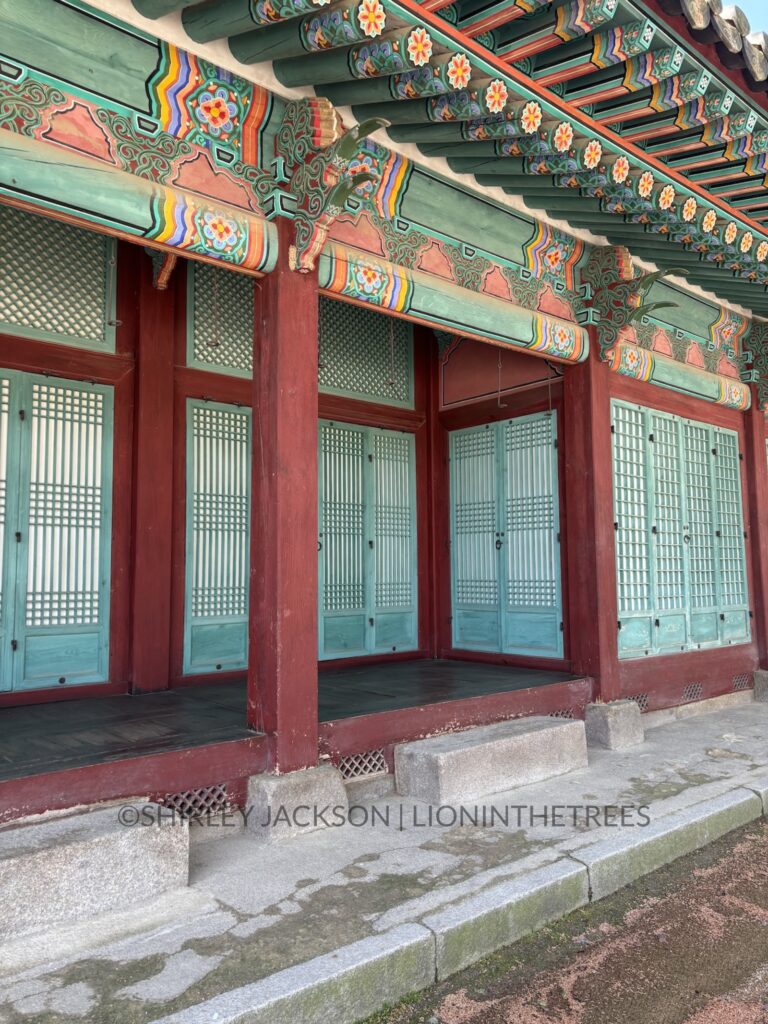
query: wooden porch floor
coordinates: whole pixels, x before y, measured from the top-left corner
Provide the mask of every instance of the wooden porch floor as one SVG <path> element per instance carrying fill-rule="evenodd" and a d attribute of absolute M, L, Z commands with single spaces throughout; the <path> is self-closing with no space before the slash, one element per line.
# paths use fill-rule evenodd
<path fill-rule="evenodd" d="M 243 738 L 253 735 L 245 726 L 245 682 L 237 682 L 185 687 L 153 694 L 114 696 L 0 709 L 0 781 Z M 319 679 L 319 718 L 324 722 L 462 699 L 492 695 L 577 679 L 568 673 L 443 660 L 418 660 L 321 672 Z"/>

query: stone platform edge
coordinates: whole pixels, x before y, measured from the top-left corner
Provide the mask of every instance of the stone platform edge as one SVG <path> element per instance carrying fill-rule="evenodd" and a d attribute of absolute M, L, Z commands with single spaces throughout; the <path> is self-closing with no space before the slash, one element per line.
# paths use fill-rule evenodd
<path fill-rule="evenodd" d="M 689 853 L 752 821 L 768 816 L 768 774 L 763 774 L 719 795 L 667 814 L 639 833 L 636 829 L 629 838 L 624 833 L 581 847 L 544 866 L 530 870 L 425 916 L 422 921 L 398 926 L 285 969 L 249 985 L 220 994 L 196 1006 L 153 1020 L 153 1024 L 280 1024 L 355 1024 L 377 1011 L 454 974 L 495 951 Z"/>

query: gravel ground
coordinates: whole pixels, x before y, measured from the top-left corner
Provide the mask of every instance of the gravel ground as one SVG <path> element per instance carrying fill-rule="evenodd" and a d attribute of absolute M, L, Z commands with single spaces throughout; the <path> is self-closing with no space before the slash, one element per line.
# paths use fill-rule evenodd
<path fill-rule="evenodd" d="M 576 913 L 484 960 L 454 978 L 369 1019 L 365 1024 L 768 1024 L 768 823 L 753 824 L 651 875 L 611 897 Z"/>

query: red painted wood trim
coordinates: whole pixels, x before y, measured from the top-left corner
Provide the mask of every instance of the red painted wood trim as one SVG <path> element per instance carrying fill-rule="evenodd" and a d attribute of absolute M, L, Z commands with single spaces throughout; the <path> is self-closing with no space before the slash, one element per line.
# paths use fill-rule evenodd
<path fill-rule="evenodd" d="M 627 697 L 645 693 L 650 696 L 649 710 L 682 704 L 682 690 L 690 682 L 701 682 L 704 688 L 703 698 L 732 691 L 732 680 L 734 675 L 751 672 L 758 667 L 757 646 L 753 643 L 705 650 L 644 657 L 619 662 L 620 695 Z"/>
<path fill-rule="evenodd" d="M 42 373 L 68 379 L 93 381 L 100 384 L 113 385 L 130 376 L 133 370 L 133 359 L 128 356 L 89 351 L 0 333 L 0 364 L 3 368 L 32 373 Z"/>
<path fill-rule="evenodd" d="M 607 701 L 619 697 L 615 552 L 612 493 L 612 458 L 610 426 L 610 372 L 607 365 L 599 362 L 594 328 L 590 328 L 591 351 L 587 361 L 567 369 L 564 378 L 565 515 L 564 530 L 570 555 L 568 578 L 570 619 L 567 625 L 570 641 L 572 671 L 592 675 L 596 680 L 601 698 Z"/>
<path fill-rule="evenodd" d="M 566 659 L 559 659 L 539 657 L 522 656 L 505 653 L 493 653 L 455 648 L 449 648 L 442 657 L 453 660 L 467 661 L 541 670 L 550 670 L 564 672 L 570 672 L 570 661 Z"/>
<path fill-rule="evenodd" d="M 0 823 L 39 813 L 100 802 L 171 793 L 219 784 L 265 771 L 269 761 L 269 745 L 266 737 L 255 737 L 189 748 L 182 750 L 120 760 L 0 782 Z"/>
<path fill-rule="evenodd" d="M 593 697 L 594 683 L 589 677 L 541 687 L 446 702 L 322 723 L 320 727 L 320 751 L 334 759 L 396 743 L 418 739 L 437 733 L 469 728 L 511 718 L 537 714 L 546 714 L 566 708 L 572 708 L 576 717 L 583 717 L 583 708 Z"/>
<path fill-rule="evenodd" d="M 146 257 L 138 263 L 139 285 L 139 335 L 137 351 L 137 385 L 134 460 L 134 572 L 132 638 L 132 686 L 137 693 L 168 688 L 170 669 L 173 477 L 174 399 L 173 379 L 174 345 L 179 278 L 172 278 L 168 291 L 157 291 L 153 286 L 152 262 Z"/>
<path fill-rule="evenodd" d="M 281 218 L 278 227 L 280 256 L 277 268 L 256 286 L 256 325 L 254 341 L 253 401 L 254 405 L 249 628 L 248 721 L 251 727 L 274 738 L 274 767 L 283 773 L 317 764 L 317 526 L 318 292 L 316 274 L 294 272 L 288 268 L 288 252 L 292 239 L 292 223 Z"/>
<path fill-rule="evenodd" d="M 397 0 L 398 5 L 405 11 L 409 12 L 420 22 L 443 34 L 464 50 L 498 71 L 502 76 L 506 76 L 522 88 L 537 95 L 567 118 L 617 147 L 620 152 L 624 152 L 650 167 L 663 177 L 670 180 L 719 209 L 729 218 L 737 221 L 762 234 L 762 227 L 753 219 L 745 217 L 715 195 L 711 194 L 673 169 L 669 167 L 614 131 L 603 125 L 599 125 L 573 105 L 568 103 L 552 92 L 531 81 L 527 76 L 495 55 L 469 36 L 434 13 L 427 10 L 416 0 Z"/>
<path fill-rule="evenodd" d="M 366 402 L 344 397 L 320 393 L 318 401 L 318 415 L 320 419 L 352 423 L 364 426 L 378 427 L 385 429 L 414 432 L 427 421 L 423 410 L 413 410 Z"/>

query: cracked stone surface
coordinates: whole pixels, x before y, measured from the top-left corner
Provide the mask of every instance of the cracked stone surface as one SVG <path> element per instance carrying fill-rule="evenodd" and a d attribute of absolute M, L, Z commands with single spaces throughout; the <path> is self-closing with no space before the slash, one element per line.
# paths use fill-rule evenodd
<path fill-rule="evenodd" d="M 626 751 L 590 750 L 588 768 L 468 805 L 481 816 L 513 806 L 534 809 L 539 818 L 518 827 L 514 811 L 507 828 L 497 819 L 491 827 L 429 822 L 427 805 L 390 796 L 363 804 L 369 816 L 375 807 L 379 817 L 376 827 L 344 825 L 273 844 L 258 843 L 248 833 L 222 829 L 222 837 L 193 846 L 190 891 L 160 913 L 157 906 L 137 907 L 121 934 L 114 920 L 100 919 L 58 941 L 54 932 L 45 936 L 45 962 L 40 962 L 40 942 L 32 938 L 0 952 L 0 1024 L 141 1024 L 402 923 L 419 921 L 436 910 L 523 872 L 546 864 L 605 836 L 611 829 L 582 821 L 553 827 L 540 816 L 554 805 L 647 805 L 652 820 L 767 774 L 768 704 L 750 704 L 657 726 L 649 731 L 644 745 Z M 380 823 L 389 808 L 390 827 Z"/>

